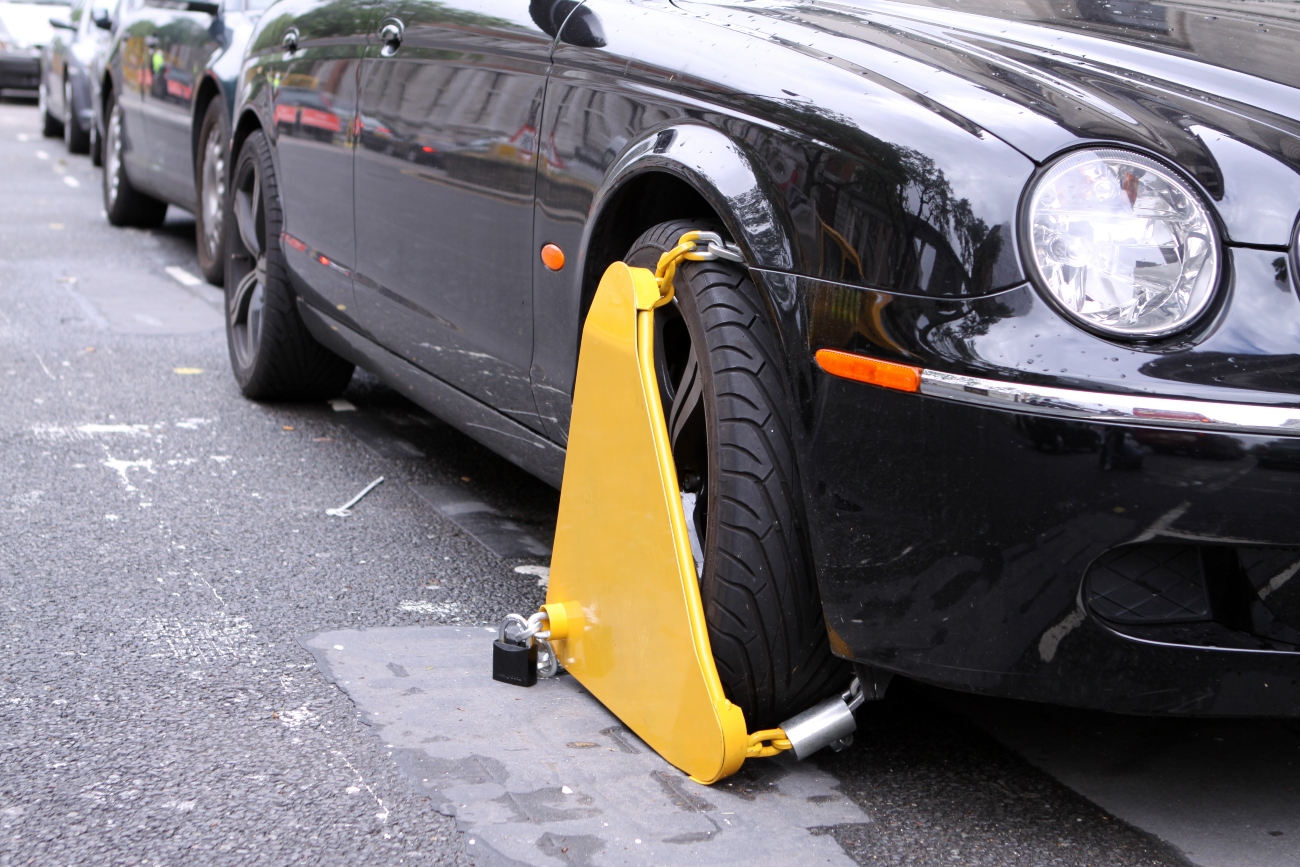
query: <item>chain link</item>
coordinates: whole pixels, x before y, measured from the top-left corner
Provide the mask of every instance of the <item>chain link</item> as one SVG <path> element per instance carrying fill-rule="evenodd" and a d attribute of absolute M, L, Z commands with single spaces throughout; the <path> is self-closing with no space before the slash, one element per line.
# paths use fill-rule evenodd
<path fill-rule="evenodd" d="M 680 237 L 676 246 L 662 254 L 656 268 L 656 278 L 663 304 L 672 299 L 674 292 L 674 279 L 678 265 L 682 260 L 697 261 L 710 261 L 719 259 L 740 263 L 744 261 L 739 247 L 723 240 L 717 232 L 697 231 L 686 232 Z"/>
<path fill-rule="evenodd" d="M 503 620 L 498 631 L 498 640 L 508 641 L 528 646 L 530 641 L 536 643 L 539 649 L 538 674 L 544 678 L 554 677 L 559 671 L 558 658 L 549 640 L 550 631 L 541 627 L 544 621 L 549 622 L 548 615 L 540 610 L 526 619 L 522 615 L 515 613 L 507 615 Z M 510 629 L 512 625 L 518 628 L 512 633 Z"/>
<path fill-rule="evenodd" d="M 756 731 L 749 734 L 745 757 L 750 758 L 769 757 L 788 750 L 792 749 L 792 744 L 781 728 Z"/>

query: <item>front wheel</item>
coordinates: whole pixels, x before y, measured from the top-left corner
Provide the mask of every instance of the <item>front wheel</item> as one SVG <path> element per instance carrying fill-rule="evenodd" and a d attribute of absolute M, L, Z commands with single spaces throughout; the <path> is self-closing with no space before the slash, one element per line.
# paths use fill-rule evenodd
<path fill-rule="evenodd" d="M 723 261 L 683 262 L 676 273 L 674 301 L 656 310 L 656 366 L 671 444 L 688 515 L 695 532 L 701 593 L 714 658 L 726 695 L 742 709 L 751 730 L 771 727 L 843 688 L 850 676 L 847 665 L 831 653 L 816 581 L 803 506 L 794 437 L 795 419 L 781 348 L 759 292 L 743 267 Z M 692 221 L 674 221 L 651 228 L 632 245 L 625 262 L 653 270 L 658 260 L 686 231 L 719 228 Z"/>
<path fill-rule="evenodd" d="M 262 400 L 308 400 L 334 398 L 346 388 L 355 367 L 325 348 L 311 336 L 298 311 L 281 246 L 283 215 L 270 145 L 260 129 L 250 134 L 240 149 L 222 222 L 231 229 L 226 234 L 226 328 L 233 373 L 245 397 Z"/>
<path fill-rule="evenodd" d="M 63 121 L 63 135 L 66 148 L 70 154 L 84 154 L 89 153 L 91 144 L 89 133 L 81 125 L 77 118 L 72 83 L 70 79 L 65 79 L 63 83 L 64 114 Z"/>
<path fill-rule="evenodd" d="M 218 286 L 223 284 L 225 265 L 223 256 L 226 246 L 224 215 L 226 183 L 226 150 L 229 136 L 224 105 L 219 97 L 213 99 L 207 107 L 200 130 L 196 170 L 196 236 L 199 265 L 209 283 Z"/>
<path fill-rule="evenodd" d="M 42 121 L 42 135 L 47 138 L 59 138 L 63 133 L 61 121 L 50 112 L 45 71 L 42 67 L 40 82 L 38 90 L 38 108 Z"/>

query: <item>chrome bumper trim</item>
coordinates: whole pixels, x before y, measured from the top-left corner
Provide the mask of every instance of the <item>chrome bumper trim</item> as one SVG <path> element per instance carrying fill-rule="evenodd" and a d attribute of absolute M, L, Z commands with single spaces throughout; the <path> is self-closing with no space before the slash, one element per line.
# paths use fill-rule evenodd
<path fill-rule="evenodd" d="M 1259 405 L 1211 402 L 1072 390 L 1013 383 L 951 374 L 927 369 L 921 371 L 920 394 L 993 409 L 1083 421 L 1247 434 L 1258 434 L 1300 437 L 1300 409 Z"/>

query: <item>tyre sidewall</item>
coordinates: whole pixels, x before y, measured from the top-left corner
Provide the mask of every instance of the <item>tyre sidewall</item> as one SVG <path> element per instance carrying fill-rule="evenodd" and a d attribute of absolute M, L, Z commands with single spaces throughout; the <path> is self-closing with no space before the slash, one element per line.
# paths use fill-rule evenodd
<path fill-rule="evenodd" d="M 219 125 L 222 142 L 229 142 L 229 126 L 222 98 L 218 96 L 213 98 L 205 112 L 199 135 L 195 162 L 196 224 L 196 246 L 200 267 L 206 279 L 214 285 L 222 286 L 225 275 L 225 254 L 227 247 L 227 205 L 224 199 L 222 204 L 220 233 L 214 246 L 209 250 L 206 240 L 207 228 L 204 213 L 204 170 L 206 159 L 206 144 L 212 125 Z M 233 175 L 225 171 L 227 179 Z"/>

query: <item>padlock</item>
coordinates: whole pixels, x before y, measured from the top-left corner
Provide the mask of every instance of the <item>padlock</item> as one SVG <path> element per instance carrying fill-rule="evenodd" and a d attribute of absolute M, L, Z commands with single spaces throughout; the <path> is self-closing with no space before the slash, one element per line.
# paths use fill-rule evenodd
<path fill-rule="evenodd" d="M 532 639 L 530 633 L 526 633 L 522 640 L 509 638 L 507 627 L 512 618 L 507 618 L 500 628 L 493 647 L 493 679 L 502 682 L 525 687 L 530 687 L 536 685 L 538 674 L 538 645 Z"/>

